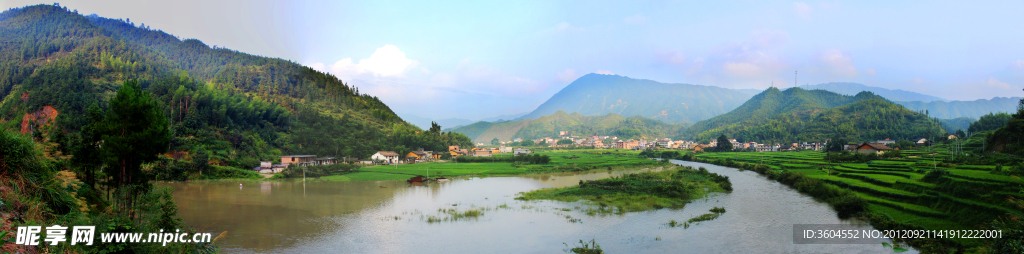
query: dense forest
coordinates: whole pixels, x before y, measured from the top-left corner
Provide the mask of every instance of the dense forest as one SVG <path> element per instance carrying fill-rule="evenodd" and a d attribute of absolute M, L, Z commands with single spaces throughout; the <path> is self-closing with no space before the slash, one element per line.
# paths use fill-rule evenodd
<path fill-rule="evenodd" d="M 771 88 L 754 97 L 732 112 L 699 122 L 687 130 L 689 137 L 701 142 L 707 142 L 723 134 L 743 142 L 822 142 L 831 137 L 838 136 L 853 142 L 860 142 L 888 138 L 899 140 L 942 135 L 945 131 L 937 121 L 920 112 L 911 111 L 869 92 L 863 92 L 851 97 L 822 90 L 807 91 L 796 87 L 781 91 L 776 88 Z"/>
<path fill-rule="evenodd" d="M 280 155 L 294 153 L 365 158 L 378 150 L 409 151 L 418 148 L 441 150 L 448 145 L 473 146 L 469 138 L 461 134 L 422 130 L 405 122 L 376 97 L 362 93 L 333 76 L 286 60 L 257 56 L 222 48 L 212 48 L 196 39 L 182 40 L 170 34 L 125 20 L 79 15 L 76 11 L 57 6 L 38 5 L 7 10 L 0 15 L 0 106 L 0 122 L 4 128 L 30 133 L 41 131 L 43 126 L 53 125 L 67 134 L 65 143 L 74 143 L 82 128 L 89 123 L 89 108 L 95 105 L 101 110 L 108 110 L 106 103 L 126 80 L 135 80 L 158 101 L 172 132 L 168 153 L 182 155 L 187 161 L 200 152 L 215 164 L 246 168 L 256 166 L 260 160 L 276 160 Z M 55 114 L 45 111 L 52 107 Z"/>

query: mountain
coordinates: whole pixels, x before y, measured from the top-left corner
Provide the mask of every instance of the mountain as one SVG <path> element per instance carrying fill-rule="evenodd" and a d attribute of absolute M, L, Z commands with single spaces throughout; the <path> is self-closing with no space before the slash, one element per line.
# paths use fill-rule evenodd
<path fill-rule="evenodd" d="M 966 117 L 959 117 L 952 119 L 938 119 L 947 132 L 954 133 L 959 130 L 967 131 L 970 125 L 972 125 L 977 120 L 972 118 Z"/>
<path fill-rule="evenodd" d="M 612 113 L 601 116 L 586 116 L 575 112 L 570 114 L 560 110 L 551 115 L 538 117 L 537 119 L 527 119 L 516 121 L 508 121 L 495 123 L 482 121 L 473 124 L 452 129 L 451 131 L 462 133 L 472 138 L 476 142 L 489 143 L 492 139 L 497 138 L 501 141 L 508 141 L 515 138 L 534 139 L 548 137 L 558 137 L 560 131 L 569 131 L 571 135 L 583 137 L 595 135 L 603 135 L 618 136 L 622 138 L 653 138 L 675 136 L 686 126 L 679 124 L 672 124 L 640 116 L 625 117 Z"/>
<path fill-rule="evenodd" d="M 54 133 L 63 150 L 71 148 L 82 127 L 90 124 L 90 107 L 95 105 L 99 111 L 107 110 L 108 100 L 126 80 L 135 79 L 158 103 L 171 124 L 172 138 L 168 153 L 185 155 L 186 160 L 194 153 L 207 151 L 213 163 L 245 168 L 257 166 L 261 160 L 271 160 L 283 154 L 314 154 L 319 156 L 354 157 L 364 158 L 379 150 L 407 151 L 421 147 L 432 150 L 445 149 L 448 144 L 472 145 L 465 135 L 423 131 L 403 120 L 375 96 L 360 93 L 357 87 L 350 86 L 333 76 L 286 60 L 252 55 L 224 48 L 209 47 L 198 39 L 180 39 L 172 35 L 124 20 L 82 15 L 59 6 L 38 5 L 11 9 L 0 13 L 0 118 L 0 126 L 26 133 Z"/>
<path fill-rule="evenodd" d="M 820 84 L 800 87 L 809 90 L 819 89 L 833 92 L 845 95 L 855 95 L 863 91 L 867 91 L 886 98 L 892 101 L 920 101 L 924 102 L 939 101 L 946 101 L 946 100 L 938 97 L 912 92 L 901 90 L 893 90 L 884 88 L 868 86 L 857 83 L 834 82 L 830 83 Z"/>
<path fill-rule="evenodd" d="M 900 101 L 896 102 L 909 109 L 919 111 L 926 111 L 930 117 L 947 118 L 968 117 L 973 119 L 977 119 L 984 115 L 991 113 L 1001 113 L 1006 112 L 1011 113 L 1016 112 L 1018 104 L 1022 98 L 1020 97 L 996 97 L 992 99 L 982 99 L 971 101 L 934 101 L 930 102 L 910 101 Z"/>
<path fill-rule="evenodd" d="M 435 122 L 447 131 L 450 129 L 467 125 L 474 123 L 476 121 L 458 118 L 436 119 L 427 118 L 412 114 L 401 114 L 403 119 L 423 129 L 427 129 L 431 126 L 431 122 Z M 477 121 L 494 122 L 502 122 L 508 120 L 515 119 L 527 114 L 525 113 L 518 113 L 520 114 L 500 115 L 495 117 L 485 118 Z"/>
<path fill-rule="evenodd" d="M 821 142 L 836 135 L 850 141 L 868 141 L 887 138 L 898 139 L 908 139 L 927 136 L 931 133 L 943 133 L 942 126 L 925 115 L 905 108 L 870 92 L 861 92 L 854 96 L 843 95 L 823 90 L 806 90 L 799 88 L 792 88 L 782 91 L 776 88 L 769 88 L 729 113 L 696 123 L 687 130 L 685 135 L 699 141 L 705 141 L 714 139 L 723 134 L 744 142 Z"/>
<path fill-rule="evenodd" d="M 670 84 L 615 75 L 605 75 L 591 73 L 577 79 L 557 93 L 533 111 L 517 120 L 533 119 L 552 114 L 560 110 L 579 113 L 588 116 L 604 115 L 612 113 L 626 117 L 642 116 L 670 123 L 691 123 L 725 113 L 740 105 L 757 92 L 753 90 L 736 90 L 717 87 L 685 84 Z"/>

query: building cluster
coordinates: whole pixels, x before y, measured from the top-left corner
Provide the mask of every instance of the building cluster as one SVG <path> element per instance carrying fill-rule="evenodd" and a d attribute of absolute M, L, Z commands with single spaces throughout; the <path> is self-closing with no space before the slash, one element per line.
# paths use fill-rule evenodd
<path fill-rule="evenodd" d="M 317 157 L 314 155 L 288 155 L 284 156 L 281 156 L 281 164 L 272 164 L 272 161 L 261 161 L 259 167 L 252 168 L 259 173 L 280 173 L 291 165 L 302 166 L 331 165 L 332 164 L 338 163 L 338 159 L 331 157 Z"/>

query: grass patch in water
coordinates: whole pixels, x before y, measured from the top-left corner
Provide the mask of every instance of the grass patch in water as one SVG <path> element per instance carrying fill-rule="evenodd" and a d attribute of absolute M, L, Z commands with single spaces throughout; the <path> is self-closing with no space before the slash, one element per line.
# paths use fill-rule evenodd
<path fill-rule="evenodd" d="M 438 210 L 439 216 L 430 215 L 425 217 L 425 220 L 429 223 L 436 223 L 449 221 L 451 222 L 463 220 L 476 219 L 480 218 L 485 213 L 480 209 L 471 209 L 459 212 L 455 209 L 448 209 L 440 208 Z"/>
<path fill-rule="evenodd" d="M 731 184 L 727 177 L 712 173 L 705 170 L 698 170 L 688 167 L 673 167 L 673 169 L 656 172 L 644 172 L 580 183 L 579 186 L 543 189 L 518 194 L 517 200 L 553 200 L 567 202 L 572 202 L 583 200 L 593 205 L 597 205 L 599 209 L 589 209 L 584 211 L 589 215 L 593 215 L 597 213 L 619 213 L 650 210 L 671 207 L 681 207 L 693 199 L 700 198 L 711 192 L 725 192 L 731 190 Z"/>

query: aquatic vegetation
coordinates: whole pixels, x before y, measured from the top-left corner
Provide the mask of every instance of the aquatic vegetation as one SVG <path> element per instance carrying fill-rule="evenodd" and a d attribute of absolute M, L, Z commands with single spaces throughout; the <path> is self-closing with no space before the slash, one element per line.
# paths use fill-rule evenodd
<path fill-rule="evenodd" d="M 673 207 L 681 207 L 693 199 L 704 197 L 711 192 L 725 192 L 731 190 L 731 184 L 727 177 L 708 172 L 686 167 L 672 167 L 671 170 L 665 170 L 658 172 L 647 172 L 628 174 L 618 177 L 589 181 L 581 181 L 578 186 L 572 187 L 543 189 L 519 194 L 518 200 L 539 200 L 543 199 L 570 202 L 583 200 L 600 208 L 584 211 L 590 215 L 601 213 L 621 213 Z"/>
<path fill-rule="evenodd" d="M 602 254 L 604 253 L 600 246 L 596 243 L 596 239 L 591 239 L 593 240 L 589 242 L 585 242 L 582 240 L 579 241 L 579 247 L 575 244 L 570 247 L 567 243 L 562 243 L 568 248 L 564 250 L 566 253 L 585 254 Z"/>

